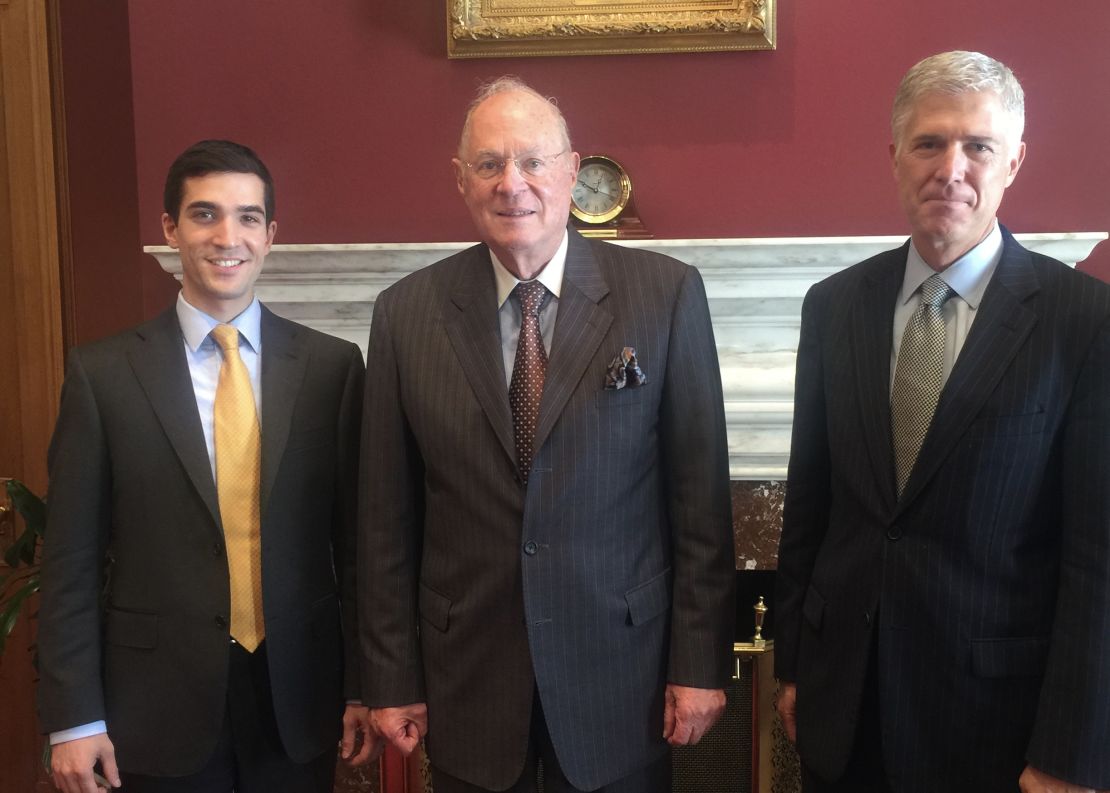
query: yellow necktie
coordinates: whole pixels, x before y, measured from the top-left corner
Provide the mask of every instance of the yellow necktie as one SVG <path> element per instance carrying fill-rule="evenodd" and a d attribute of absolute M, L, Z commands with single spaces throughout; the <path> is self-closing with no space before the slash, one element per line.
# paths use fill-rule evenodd
<path fill-rule="evenodd" d="M 214 404 L 214 425 L 217 493 L 228 558 L 231 592 L 231 636 L 249 652 L 253 652 L 264 638 L 260 522 L 260 479 L 261 457 L 260 430 L 254 397 L 248 372 L 239 354 L 239 333 L 235 327 L 221 323 L 212 330 L 212 336 L 224 352 Z"/>

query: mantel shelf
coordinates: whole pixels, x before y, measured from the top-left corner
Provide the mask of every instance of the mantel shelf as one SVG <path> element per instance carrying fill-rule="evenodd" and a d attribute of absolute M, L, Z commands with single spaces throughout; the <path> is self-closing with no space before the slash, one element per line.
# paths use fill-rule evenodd
<path fill-rule="evenodd" d="M 905 236 L 636 240 L 616 243 L 665 253 L 697 267 L 705 280 L 719 352 L 725 394 L 731 474 L 734 479 L 776 480 L 785 478 L 791 426 L 794 370 L 802 298 L 812 284 L 872 255 L 902 245 Z M 273 245 L 257 287 L 260 299 L 278 314 L 358 343 L 365 353 L 373 305 L 379 293 L 405 275 L 468 247 L 474 243 L 438 242 L 434 243 L 309 244 Z M 1072 265 L 1086 258 L 1097 243 L 1109 236 L 1104 232 L 1016 234 L 1024 246 Z M 166 246 L 147 246 L 144 250 L 155 257 L 164 270 L 181 279 L 181 265 L 176 251 Z"/>

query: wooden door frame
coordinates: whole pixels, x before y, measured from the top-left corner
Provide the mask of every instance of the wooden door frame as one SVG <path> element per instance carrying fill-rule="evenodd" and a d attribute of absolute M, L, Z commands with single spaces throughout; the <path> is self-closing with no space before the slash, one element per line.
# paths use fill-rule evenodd
<path fill-rule="evenodd" d="M 18 476 L 40 492 L 46 486 L 46 452 L 55 419 L 63 373 L 64 344 L 58 210 L 55 167 L 56 131 L 54 120 L 48 20 L 46 0 L 0 0 L 0 78 L 3 82 L 2 101 L 4 162 L 0 167 L 6 177 L 10 214 L 10 292 L 3 308 L 11 314 L 14 327 L 6 345 L 9 355 L 3 366 L 14 366 L 18 385 L 21 450 L 3 464 L 16 464 Z"/>
<path fill-rule="evenodd" d="M 0 359 L 4 414 L 0 419 L 0 474 L 19 478 L 41 494 L 47 485 L 46 453 L 57 410 L 63 371 L 64 342 L 56 158 L 61 138 L 55 112 L 59 72 L 53 65 L 56 0 L 0 0 L 0 210 L 0 291 L 2 295 L 0 330 L 5 343 Z M 33 686 L 35 675 L 27 649 L 33 642 L 33 628 L 23 620 L 12 635 L 6 656 L 0 663 L 0 696 L 6 716 L 0 720 L 0 789 L 28 791 L 51 789 L 40 773 L 40 742 L 35 715 Z M 0 532 L 0 545 L 7 545 L 13 528 L 6 537 Z"/>

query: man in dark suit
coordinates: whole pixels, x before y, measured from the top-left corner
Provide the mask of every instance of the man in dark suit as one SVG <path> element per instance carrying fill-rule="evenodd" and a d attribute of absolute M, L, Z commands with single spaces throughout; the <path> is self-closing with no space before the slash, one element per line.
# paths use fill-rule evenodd
<path fill-rule="evenodd" d="M 163 221 L 166 240 L 181 253 L 183 276 L 178 302 L 159 318 L 108 339 L 71 350 L 50 457 L 50 484 L 39 631 L 41 723 L 51 735 L 55 784 L 68 793 L 95 791 L 94 764 L 101 763 L 101 786 L 122 784 L 128 793 L 196 791 L 330 793 L 342 719 L 343 755 L 356 763 L 367 759 L 376 742 L 369 739 L 354 753 L 355 733 L 370 725 L 358 698 L 358 656 L 342 640 L 355 630 L 353 544 L 356 506 L 357 448 L 364 367 L 357 347 L 275 316 L 255 299 L 254 287 L 275 234 L 273 184 L 267 169 L 250 149 L 227 141 L 203 141 L 183 152 L 167 175 Z"/>
<path fill-rule="evenodd" d="M 803 303 L 793 435 L 777 584 L 776 670 L 782 684 L 778 708 L 799 748 L 807 791 L 1076 790 L 1110 787 L 1110 317 L 1110 287 L 1023 247 L 996 221 L 997 207 L 1023 162 L 1024 93 L 1008 67 L 979 53 L 949 52 L 926 59 L 906 73 L 894 103 L 891 154 L 896 182 L 913 234 L 901 249 L 878 255 L 816 285 Z"/>
<path fill-rule="evenodd" d="M 435 791 L 535 790 L 540 765 L 546 790 L 656 791 L 670 789 L 669 745 L 696 742 L 723 710 L 733 628 L 734 570 L 724 419 L 719 369 L 703 285 L 696 270 L 667 257 L 586 240 L 566 227 L 578 162 L 557 107 L 518 81 L 504 78 L 484 88 L 469 111 L 454 165 L 459 189 L 484 243 L 432 265 L 383 292 L 376 303 L 367 362 L 375 383 L 365 402 L 359 560 L 365 698 L 379 732 L 407 753 L 427 730 Z"/>

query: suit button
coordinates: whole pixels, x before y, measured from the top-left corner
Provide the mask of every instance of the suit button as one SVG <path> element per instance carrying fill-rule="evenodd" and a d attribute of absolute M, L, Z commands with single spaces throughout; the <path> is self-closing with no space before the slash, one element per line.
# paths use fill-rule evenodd
<path fill-rule="evenodd" d="M 222 545 L 218 542 L 214 542 L 212 546 L 212 552 L 214 556 L 220 556 L 222 553 Z"/>
<path fill-rule="evenodd" d="M 215 617 L 215 623 L 217 627 L 222 630 L 228 628 L 228 623 L 225 617 L 220 615 Z"/>
<path fill-rule="evenodd" d="M 531 556 L 536 554 L 538 550 L 538 546 L 536 542 L 529 540 L 524 544 L 523 549 L 526 554 Z"/>
<path fill-rule="evenodd" d="M 896 541 L 902 538 L 903 534 L 901 526 L 896 525 L 889 528 L 886 533 L 887 538 L 893 541 Z"/>
<path fill-rule="evenodd" d="M 864 611 L 864 619 L 865 625 L 870 626 L 872 622 L 872 614 L 868 611 Z"/>

